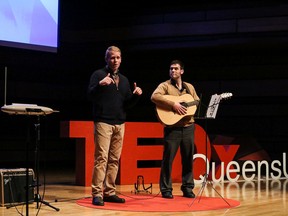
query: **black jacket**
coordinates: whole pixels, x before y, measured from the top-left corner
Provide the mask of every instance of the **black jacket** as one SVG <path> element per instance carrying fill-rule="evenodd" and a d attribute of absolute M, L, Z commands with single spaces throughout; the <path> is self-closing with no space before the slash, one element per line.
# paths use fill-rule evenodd
<path fill-rule="evenodd" d="M 97 70 L 91 75 L 90 82 L 88 88 L 88 99 L 92 101 L 93 105 L 93 120 L 97 122 L 104 122 L 110 124 L 121 124 L 125 122 L 126 118 L 126 113 L 127 109 L 135 105 L 140 97 L 137 95 L 133 94 L 130 85 L 129 80 L 125 76 L 118 72 L 119 80 L 119 84 L 117 89 L 116 84 L 112 84 L 105 86 L 100 86 L 99 81 L 103 79 L 109 72 L 105 66 L 104 68 Z"/>

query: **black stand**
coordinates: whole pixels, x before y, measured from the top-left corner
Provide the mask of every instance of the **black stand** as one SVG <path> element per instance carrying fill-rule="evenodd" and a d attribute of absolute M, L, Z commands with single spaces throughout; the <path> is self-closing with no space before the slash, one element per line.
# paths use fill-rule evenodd
<path fill-rule="evenodd" d="M 36 182 L 36 193 L 34 196 L 34 200 L 36 203 L 37 210 L 39 207 L 39 203 L 42 203 L 56 210 L 57 211 L 61 210 L 60 209 L 53 206 L 47 202 L 42 199 L 39 193 L 39 185 L 40 187 L 39 180 L 39 168 L 40 156 L 39 151 L 40 145 L 40 115 L 38 115 L 37 118 L 37 122 L 35 125 L 35 130 L 37 134 L 36 138 L 35 155 L 35 164 Z"/>
<path fill-rule="evenodd" d="M 207 157 L 208 153 L 207 151 L 208 147 L 208 141 L 207 143 L 208 137 L 207 129 L 208 131 L 207 122 L 208 117 L 195 117 L 195 119 L 204 119 L 205 121 L 205 128 L 204 126 L 205 132 L 205 166 L 206 166 L 205 171 L 204 179 L 202 183 L 202 185 L 195 198 L 190 205 L 190 206 L 193 205 L 193 204 L 197 198 L 198 197 L 199 197 L 199 201 L 197 202 L 200 202 L 203 192 L 207 184 L 209 184 L 216 193 L 230 206 L 231 206 L 223 196 L 214 188 L 213 183 L 212 181 L 208 180 L 208 171 L 207 167 L 208 161 Z"/>
<path fill-rule="evenodd" d="M 205 117 L 194 117 L 196 119 L 204 119 L 205 121 L 205 128 L 204 126 L 205 132 L 205 155 L 206 153 L 205 164 L 206 166 L 204 178 L 201 189 L 199 191 L 196 196 L 196 197 L 191 204 L 192 205 L 195 201 L 196 199 L 199 195 L 200 193 L 199 202 L 200 202 L 202 195 L 206 185 L 209 184 L 216 193 L 230 206 L 231 206 L 218 192 L 213 186 L 213 185 L 212 181 L 209 181 L 208 178 L 208 171 L 207 167 L 208 162 L 207 155 L 208 155 L 207 151 L 208 147 L 207 148 L 208 142 L 207 144 L 208 136 L 207 129 L 208 131 L 207 123 L 207 119 L 215 119 L 218 108 L 221 100 L 226 98 L 230 98 L 232 95 L 232 93 L 223 93 L 220 95 L 216 94 L 212 95 L 208 107 L 206 105 L 206 109 L 207 108 Z M 198 112 L 198 116 L 199 116 L 201 104 L 199 106 Z M 202 98 L 202 94 L 201 96 L 200 104 L 201 102 Z"/>
<path fill-rule="evenodd" d="M 30 126 L 30 122 L 29 120 L 31 119 L 28 119 L 27 124 L 27 133 L 26 150 L 26 189 L 25 187 L 26 193 L 26 215 L 28 216 L 29 214 L 29 151 L 30 135 L 30 129 L 29 124 Z"/>
<path fill-rule="evenodd" d="M 134 183 L 134 187 L 135 187 L 134 193 L 137 194 L 141 192 L 149 193 L 152 194 L 152 183 L 150 183 L 150 186 L 146 188 L 144 182 L 144 176 L 140 175 L 138 176 L 137 177 L 137 183 Z M 142 185 L 143 190 L 140 189 L 140 186 Z M 148 190 L 151 189 L 150 191 Z"/>

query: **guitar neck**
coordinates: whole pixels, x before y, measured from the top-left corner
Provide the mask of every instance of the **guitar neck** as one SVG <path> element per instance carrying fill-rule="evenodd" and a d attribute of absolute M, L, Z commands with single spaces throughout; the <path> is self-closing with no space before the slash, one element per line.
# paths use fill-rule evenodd
<path fill-rule="evenodd" d="M 196 101 L 192 101 L 190 102 L 186 102 L 187 107 L 193 106 L 198 104 L 200 102 Z"/>

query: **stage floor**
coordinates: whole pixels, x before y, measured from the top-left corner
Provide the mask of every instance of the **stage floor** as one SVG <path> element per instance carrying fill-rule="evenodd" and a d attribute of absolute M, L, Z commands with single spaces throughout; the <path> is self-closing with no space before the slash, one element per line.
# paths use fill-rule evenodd
<path fill-rule="evenodd" d="M 75 175 L 72 169 L 58 170 L 51 170 L 46 173 L 45 182 L 42 174 L 39 175 L 39 180 L 42 185 L 39 188 L 40 197 L 44 197 L 44 201 L 48 202 L 51 206 L 35 202 L 28 204 L 28 211 L 29 215 L 37 215 L 48 216 L 60 215 L 103 216 L 110 216 L 114 215 L 121 216 L 141 215 L 162 216 L 170 215 L 177 216 L 213 216 L 217 215 L 234 216 L 243 215 L 247 216 L 262 215 L 284 216 L 288 215 L 288 179 L 282 179 L 278 181 L 267 180 L 247 182 L 230 183 L 197 185 L 194 191 L 197 196 L 195 202 L 203 202 L 202 197 L 216 198 L 239 201 L 241 204 L 231 208 L 216 209 L 198 210 L 191 208 L 191 211 L 171 211 L 165 208 L 160 211 L 142 211 L 138 209 L 134 211 L 120 210 L 115 210 L 100 208 L 93 208 L 79 205 L 79 200 L 87 199 L 91 198 L 91 191 L 90 187 L 76 186 L 74 183 Z M 8 216 L 26 215 L 26 204 L 8 208 L 4 207 L 0 207 L 0 216 Z M 118 185 L 117 190 L 121 197 L 128 199 L 137 196 L 134 185 Z M 152 190 L 147 193 L 143 192 L 139 193 L 139 197 L 148 196 L 159 196 L 159 188 L 157 184 L 152 184 Z M 181 196 L 180 186 L 179 182 L 172 185 L 174 189 L 173 194 L 176 196 Z M 171 200 L 167 201 L 167 205 L 171 204 Z M 57 212 L 53 207 L 61 209 Z M 203 189 L 203 193 L 199 192 Z"/>

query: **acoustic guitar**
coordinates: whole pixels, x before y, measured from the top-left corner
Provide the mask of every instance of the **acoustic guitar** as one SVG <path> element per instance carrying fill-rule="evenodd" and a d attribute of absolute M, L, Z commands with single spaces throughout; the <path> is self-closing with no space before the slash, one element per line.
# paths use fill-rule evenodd
<path fill-rule="evenodd" d="M 198 101 L 195 101 L 191 94 L 185 94 L 184 95 L 178 96 L 167 95 L 163 95 L 165 98 L 171 101 L 178 102 L 187 108 L 187 113 L 183 115 L 180 115 L 173 110 L 169 110 L 159 106 L 156 106 L 156 110 L 159 121 L 165 125 L 171 125 L 175 124 L 179 121 L 185 117 L 189 116 L 193 116 L 195 114 L 197 107 Z M 223 93 L 219 95 L 215 94 L 218 96 L 218 104 L 222 98 L 223 99 L 224 99 L 232 97 L 232 93 Z"/>
<path fill-rule="evenodd" d="M 172 125 L 176 123 L 186 116 L 191 116 L 195 114 L 197 108 L 196 106 L 198 103 L 198 101 L 195 101 L 191 94 L 186 94 L 179 96 L 167 95 L 163 95 L 165 98 L 171 101 L 178 102 L 187 108 L 187 113 L 183 115 L 180 115 L 173 110 L 171 110 L 165 109 L 159 106 L 156 106 L 156 110 L 159 121 L 166 125 Z"/>

